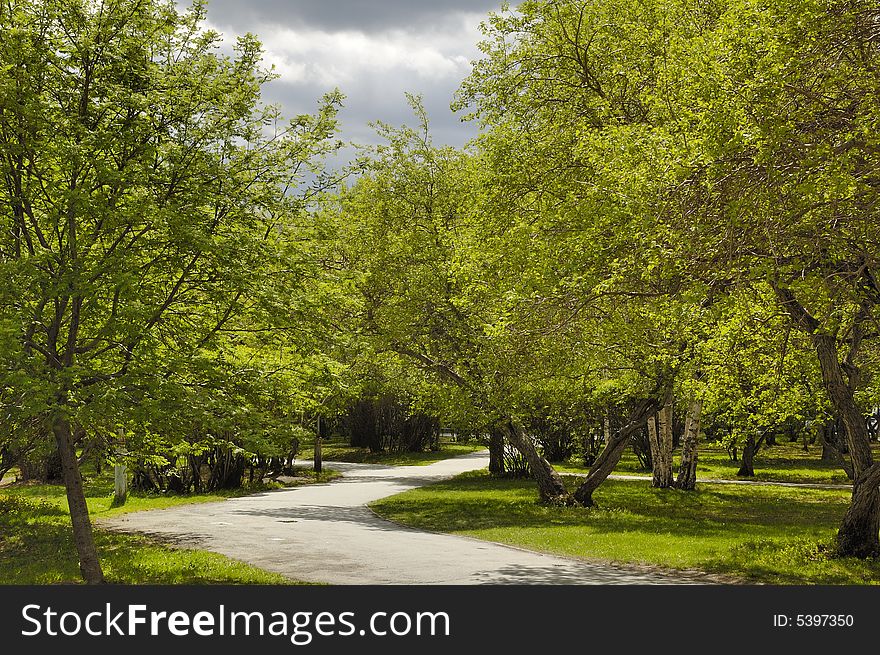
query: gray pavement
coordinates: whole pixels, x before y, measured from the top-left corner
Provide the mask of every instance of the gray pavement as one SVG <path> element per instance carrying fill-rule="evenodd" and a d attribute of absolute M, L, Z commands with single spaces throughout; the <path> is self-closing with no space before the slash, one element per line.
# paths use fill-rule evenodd
<path fill-rule="evenodd" d="M 100 521 L 102 527 L 150 534 L 177 544 L 216 552 L 298 580 L 338 584 L 697 584 L 716 581 L 699 572 L 675 572 L 613 566 L 547 555 L 465 537 L 432 533 L 411 529 L 383 520 L 365 506 L 371 501 L 488 466 L 486 453 L 475 453 L 422 466 L 393 467 L 369 464 L 326 463 L 328 467 L 343 472 L 343 477 L 330 483 L 271 491 L 214 503 L 187 505 L 169 509 L 140 512 Z"/>

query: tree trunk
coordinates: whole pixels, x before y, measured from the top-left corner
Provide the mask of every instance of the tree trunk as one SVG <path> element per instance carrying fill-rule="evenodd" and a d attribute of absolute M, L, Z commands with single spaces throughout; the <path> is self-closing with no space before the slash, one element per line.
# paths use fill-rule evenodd
<path fill-rule="evenodd" d="M 823 462 L 835 464 L 841 467 L 851 481 L 854 479 L 854 472 L 852 466 L 841 451 L 841 446 L 834 437 L 832 425 L 827 425 L 822 427 L 819 433 L 819 438 L 822 448 L 822 452 L 821 459 Z"/>
<path fill-rule="evenodd" d="M 669 488 L 673 486 L 674 480 L 672 455 L 673 441 L 672 417 L 673 408 L 671 403 L 666 403 L 658 414 L 657 447 L 658 458 L 653 460 L 653 486 L 657 488 Z"/>
<path fill-rule="evenodd" d="M 607 478 L 615 468 L 632 436 L 637 430 L 641 429 L 649 417 L 656 412 L 657 404 L 655 399 L 645 399 L 640 401 L 630 416 L 630 421 L 618 430 L 607 444 L 591 469 L 586 480 L 579 486 L 574 495 L 575 501 L 584 506 L 589 507 L 595 505 L 591 495 Z"/>
<path fill-rule="evenodd" d="M 523 434 L 522 430 L 511 421 L 507 421 L 504 426 L 506 436 L 510 444 L 521 453 L 528 463 L 537 483 L 542 502 L 567 504 L 571 504 L 571 499 L 561 478 L 552 466 L 540 455 L 529 437 Z"/>
<path fill-rule="evenodd" d="M 837 550 L 839 555 L 863 558 L 873 557 L 880 553 L 877 542 L 880 525 L 877 508 L 880 504 L 880 463 L 874 463 L 857 477 L 853 485 L 852 500 L 837 534 Z"/>
<path fill-rule="evenodd" d="M 597 443 L 599 440 L 594 431 L 590 430 L 582 436 L 582 449 L 583 453 L 582 460 L 584 466 L 590 467 L 596 462 L 597 447 Z"/>
<path fill-rule="evenodd" d="M 822 332 L 820 324 L 796 299 L 791 290 L 773 286 L 778 299 L 797 325 L 810 334 L 820 366 L 824 387 L 838 417 L 842 420 L 853 471 L 853 490 L 851 502 L 837 535 L 837 551 L 840 556 L 868 557 L 880 553 L 880 471 L 874 463 L 865 418 L 855 401 L 854 390 L 857 375 L 854 370 L 850 376 L 850 385 L 845 381 L 843 367 L 838 356 L 836 340 L 833 336 Z M 853 344 L 850 360 L 860 341 L 855 337 L 861 330 L 859 320 L 870 314 L 860 307 L 853 329 Z"/>
<path fill-rule="evenodd" d="M 504 456 L 504 433 L 496 427 L 490 429 L 489 440 L 489 450 L 490 454 L 489 465 L 489 471 L 491 475 L 499 476 L 504 475 L 505 471 Z"/>
<path fill-rule="evenodd" d="M 659 417 L 656 413 L 650 415 L 647 420 L 647 430 L 651 459 L 651 467 L 653 475 L 652 486 L 657 486 L 658 472 L 661 457 L 660 452 L 658 423 Z"/>
<path fill-rule="evenodd" d="M 124 462 L 122 448 L 116 450 L 116 460 L 114 464 L 114 498 L 113 505 L 116 506 L 124 505 L 127 499 L 128 488 L 127 483 L 127 468 Z"/>
<path fill-rule="evenodd" d="M 82 480 L 71 438 L 71 426 L 65 417 L 57 416 L 53 422 L 53 430 L 61 458 L 62 469 L 75 543 L 79 557 L 81 574 L 87 584 L 102 584 L 104 579 L 93 536 L 91 524 L 82 484 Z"/>
<path fill-rule="evenodd" d="M 819 432 L 819 438 L 822 448 L 821 461 L 829 463 L 838 463 L 841 455 L 839 451 L 832 442 L 830 434 L 830 426 L 826 425 L 823 425 Z"/>
<path fill-rule="evenodd" d="M 318 416 L 317 421 L 317 430 L 315 440 L 313 455 L 313 471 L 318 474 L 322 473 L 323 467 L 323 455 L 322 451 L 324 432 L 325 434 L 324 422 L 321 416 Z"/>
<path fill-rule="evenodd" d="M 756 452 L 756 443 L 754 437 L 750 435 L 747 439 L 742 450 L 742 457 L 741 466 L 736 475 L 739 477 L 754 477 L 754 459 Z"/>
<path fill-rule="evenodd" d="M 837 415 L 841 417 L 843 423 L 854 476 L 852 500 L 837 535 L 838 553 L 843 556 L 866 557 L 880 554 L 880 469 L 874 463 L 865 418 L 855 401 L 853 391 L 844 379 L 841 365 L 838 358 L 835 340 L 829 335 L 815 333 L 812 338 L 817 351 L 825 388 Z"/>
<path fill-rule="evenodd" d="M 702 402 L 698 400 L 692 400 L 689 405 L 682 443 L 682 452 L 679 475 L 676 481 L 676 487 L 683 490 L 694 490 L 696 482 L 696 470 L 698 459 L 698 442 L 701 423 Z"/>

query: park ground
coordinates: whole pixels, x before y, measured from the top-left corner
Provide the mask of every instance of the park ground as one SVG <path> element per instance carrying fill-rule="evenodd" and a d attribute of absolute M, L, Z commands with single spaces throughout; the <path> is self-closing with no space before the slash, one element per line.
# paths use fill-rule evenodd
<path fill-rule="evenodd" d="M 699 483 L 696 492 L 652 489 L 646 480 L 609 480 L 596 494 L 597 508 L 550 508 L 539 505 L 532 481 L 491 478 L 485 471 L 477 471 L 377 501 L 370 507 L 382 517 L 418 529 L 466 536 L 567 557 L 635 566 L 704 571 L 751 583 L 790 584 L 880 584 L 880 562 L 831 558 L 834 533 L 848 503 L 849 491 L 837 489 Z M 71 582 L 78 579 L 62 487 L 50 485 L 14 485 L 0 488 L 0 581 L 17 584 Z M 228 583 L 291 584 L 295 581 L 210 552 L 174 548 L 150 538 L 97 529 L 97 538 L 109 581 L 123 583 Z M 820 462 L 815 447 L 805 454 L 799 444 L 783 443 L 763 451 L 756 462 L 757 481 L 823 484 L 845 484 L 846 476 L 834 466 Z M 93 519 L 108 518 L 128 512 L 223 499 L 229 495 L 169 496 L 131 496 L 124 507 L 112 507 L 112 484 L 107 476 L 86 478 L 86 486 Z M 323 449 L 326 460 L 418 465 L 477 450 L 478 444 L 445 444 L 441 452 L 401 456 L 372 454 L 331 443 Z M 734 479 L 738 466 L 721 447 L 704 447 L 698 474 L 701 479 Z M 617 473 L 644 475 L 633 455 L 622 461 Z M 585 470 L 574 461 L 558 467 L 573 474 Z"/>
<path fill-rule="evenodd" d="M 0 584 L 43 584 L 80 582 L 78 563 L 72 537 L 64 487 L 59 484 L 14 484 L 18 472 L 13 470 L 0 481 Z M 95 536 L 108 582 L 126 584 L 296 584 L 300 582 L 209 551 L 174 547 L 155 538 L 95 528 Z M 114 507 L 112 468 L 99 475 L 88 464 L 83 469 L 85 493 L 93 523 L 131 512 L 163 509 L 186 504 L 214 502 L 282 486 L 278 484 L 263 484 L 230 492 L 182 495 L 161 495 L 130 493 L 124 506 Z M 383 463 L 391 465 L 422 465 L 482 449 L 479 444 L 448 442 L 436 451 L 420 453 L 375 453 L 333 442 L 324 449 L 325 460 L 331 456 L 338 461 Z M 327 482 L 338 476 L 329 466 L 317 477 L 306 467 L 300 467 L 296 478 L 285 479 L 284 486 Z M 313 453 L 311 445 L 305 444 L 301 457 L 311 458 Z"/>

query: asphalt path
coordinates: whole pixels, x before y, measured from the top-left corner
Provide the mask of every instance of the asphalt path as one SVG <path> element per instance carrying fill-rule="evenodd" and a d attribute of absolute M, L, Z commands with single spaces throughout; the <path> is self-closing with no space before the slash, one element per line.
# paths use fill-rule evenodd
<path fill-rule="evenodd" d="M 461 536 L 438 534 L 412 529 L 379 518 L 365 505 L 382 498 L 488 466 L 488 456 L 482 451 L 421 466 L 387 466 L 371 464 L 325 463 L 343 475 L 330 483 L 275 490 L 222 501 L 126 514 L 99 522 L 102 527 L 149 534 L 178 545 L 216 552 L 298 580 L 339 585 L 438 584 L 579 584 L 697 584 L 714 582 L 711 577 L 700 573 L 624 567 L 548 555 Z"/>

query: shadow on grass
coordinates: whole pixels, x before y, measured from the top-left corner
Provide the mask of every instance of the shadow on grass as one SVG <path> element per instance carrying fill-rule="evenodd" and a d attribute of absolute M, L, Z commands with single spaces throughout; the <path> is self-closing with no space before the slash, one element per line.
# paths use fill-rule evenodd
<path fill-rule="evenodd" d="M 694 492 L 654 489 L 642 481 L 607 481 L 595 495 L 597 506 L 593 508 L 557 508 L 538 505 L 533 481 L 497 479 L 481 474 L 465 474 L 451 481 L 438 483 L 414 492 L 379 501 L 374 506 L 390 518 L 404 512 L 421 527 L 436 529 L 442 525 L 453 525 L 457 529 L 475 530 L 510 527 L 543 527 L 554 525 L 601 527 L 603 531 L 641 531 L 696 536 L 727 534 L 737 525 L 752 529 L 784 532 L 793 529 L 830 529 L 835 528 L 845 512 L 849 497 L 848 493 L 809 489 L 725 487 L 721 485 L 703 485 Z M 577 479 L 569 479 L 569 487 L 573 489 Z"/>
<path fill-rule="evenodd" d="M 829 545 L 849 502 L 849 492 L 799 488 L 702 485 L 694 492 L 653 489 L 643 481 L 607 481 L 596 494 L 597 508 L 550 507 L 539 505 L 533 481 L 494 479 L 483 473 L 464 474 L 455 479 L 378 501 L 371 506 L 381 515 L 409 526 L 441 532 L 462 533 L 519 546 L 580 557 L 698 569 L 773 584 L 880 584 L 880 560 L 832 559 Z"/>
<path fill-rule="evenodd" d="M 735 574 L 772 584 L 839 584 L 880 584 L 880 562 L 876 559 L 837 558 L 833 557 L 829 546 L 810 539 L 801 538 L 785 541 L 766 539 L 746 542 L 733 548 L 723 557 L 710 558 L 703 563 L 703 568 L 716 573 Z"/>
<path fill-rule="evenodd" d="M 768 481 L 831 484 L 847 484 L 849 480 L 843 470 L 838 464 L 821 460 L 821 448 L 814 446 L 806 453 L 799 443 L 778 442 L 775 446 L 764 446 L 755 460 L 755 477 L 750 479 L 757 481 Z M 732 461 L 724 448 L 716 444 L 701 444 L 699 461 L 697 469 L 698 477 L 729 479 L 741 479 L 736 474 L 739 469 L 741 461 Z M 631 451 L 627 451 L 616 468 L 616 473 L 650 475 L 650 468 L 645 469 Z M 579 472 L 587 472 L 580 461 L 572 460 L 561 465 L 564 469 Z M 879 448 L 875 445 L 875 452 Z"/>

